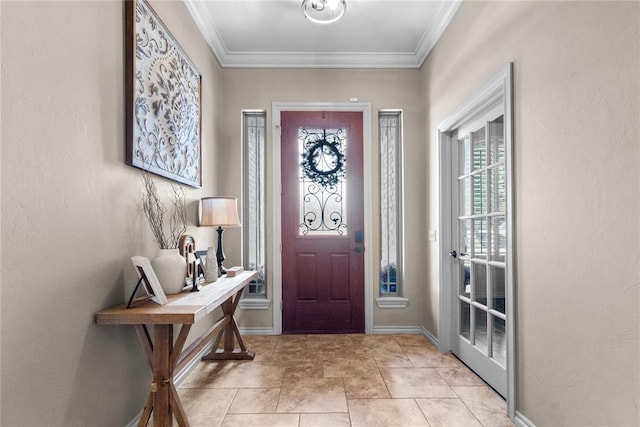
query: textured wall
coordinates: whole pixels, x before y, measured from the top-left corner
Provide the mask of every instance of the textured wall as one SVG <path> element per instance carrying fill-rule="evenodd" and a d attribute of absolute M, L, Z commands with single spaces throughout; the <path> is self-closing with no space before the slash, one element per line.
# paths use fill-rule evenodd
<path fill-rule="evenodd" d="M 354 96 L 361 102 L 370 102 L 372 106 L 372 158 L 364 160 L 373 165 L 374 174 L 373 193 L 373 221 L 374 236 L 366 236 L 366 249 L 375 251 L 377 261 L 379 220 L 378 197 L 377 114 L 379 109 L 402 108 L 404 117 L 405 205 L 404 225 L 406 232 L 405 241 L 408 249 L 405 260 L 405 296 L 410 299 L 410 305 L 405 309 L 374 309 L 374 326 L 417 326 L 421 325 L 422 301 L 422 291 L 426 271 L 423 259 L 426 237 L 424 195 L 426 174 L 424 166 L 426 162 L 422 121 L 421 98 L 419 89 L 420 75 L 419 70 L 305 69 L 225 69 L 223 73 L 225 110 L 221 111 L 220 122 L 220 149 L 224 151 L 226 162 L 220 165 L 217 177 L 220 188 L 230 194 L 241 194 L 241 128 L 239 120 L 242 109 L 263 109 L 267 111 L 267 177 L 268 185 L 272 174 L 270 153 L 271 149 L 271 102 L 347 102 Z M 243 311 L 240 316 L 242 326 L 272 326 L 272 311 L 254 312 Z M 233 246 L 234 240 L 229 240 L 230 253 L 239 253 Z M 377 284 L 372 284 L 374 295 L 378 295 Z M 273 218 L 267 217 L 267 225 L 272 223 Z M 272 202 L 268 197 L 268 212 Z M 266 232 L 271 233 L 270 225 Z M 269 196 L 272 190 L 268 187 Z"/>
<path fill-rule="evenodd" d="M 517 258 L 517 409 L 537 425 L 639 425 L 640 419 L 639 269 L 640 239 L 639 209 L 640 111 L 640 3 L 634 2 L 464 2 L 423 67 L 427 95 L 429 148 L 429 221 L 435 227 L 438 220 L 437 124 L 460 106 L 507 62 L 514 61 L 516 234 Z M 430 278 L 425 301 L 425 326 L 436 334 L 438 290 L 437 246 L 430 249 Z"/>
<path fill-rule="evenodd" d="M 145 219 L 137 207 L 141 187 L 138 170 L 124 165 L 123 3 L 119 1 L 65 2 L 0 2 L 2 11 L 2 285 L 1 293 L 2 315 L 2 424 L 15 426 L 124 425 L 143 407 L 151 378 L 146 359 L 131 327 L 95 326 L 94 313 L 123 300 L 127 290 L 135 283 L 129 257 L 138 254 L 154 257 L 156 248 Z M 195 228 L 197 199 L 214 191 L 213 161 L 215 98 L 219 67 L 181 2 L 151 2 L 203 75 L 203 190 L 187 189 L 190 231 L 203 248 L 213 242 L 213 234 Z M 168 188 L 168 181 L 157 178 L 161 194 Z"/>

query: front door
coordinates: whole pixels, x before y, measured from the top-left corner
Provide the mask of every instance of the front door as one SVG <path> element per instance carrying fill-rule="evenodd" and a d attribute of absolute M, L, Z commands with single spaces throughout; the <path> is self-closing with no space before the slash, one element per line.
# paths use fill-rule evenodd
<path fill-rule="evenodd" d="M 364 332 L 364 259 L 363 144 L 363 116 L 361 112 L 301 112 L 283 111 L 281 115 L 282 245 L 283 333 L 353 333 Z"/>

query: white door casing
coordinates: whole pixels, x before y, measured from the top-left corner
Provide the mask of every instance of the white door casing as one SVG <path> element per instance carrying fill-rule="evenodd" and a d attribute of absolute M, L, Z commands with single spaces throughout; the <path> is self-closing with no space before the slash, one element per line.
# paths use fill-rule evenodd
<path fill-rule="evenodd" d="M 451 207 L 457 208 L 458 198 L 457 194 L 458 184 L 453 176 L 453 161 L 458 162 L 457 155 L 458 134 L 462 136 L 482 126 L 486 118 L 494 116 L 501 111 L 504 115 L 505 173 L 506 183 L 506 252 L 505 267 L 506 345 L 506 393 L 508 415 L 513 419 L 515 414 L 515 275 L 513 198 L 514 194 L 513 175 L 513 64 L 509 63 L 477 92 L 470 100 L 440 123 L 438 127 L 439 137 L 440 197 L 439 227 L 442 235 L 439 248 L 440 290 L 438 344 L 440 351 L 448 352 L 456 348 L 458 333 L 453 326 L 458 324 L 454 316 L 453 302 L 457 302 L 458 296 L 459 261 L 448 255 L 453 250 L 460 252 L 457 234 L 454 230 L 458 225 L 458 212 Z"/>
<path fill-rule="evenodd" d="M 289 102 L 272 102 L 272 120 L 271 202 L 271 208 L 272 218 L 281 218 L 281 155 L 280 116 L 282 111 L 357 111 L 363 113 L 363 150 L 364 198 L 364 225 L 365 241 L 372 242 L 373 230 L 373 174 L 371 158 L 373 149 L 371 131 L 371 103 Z M 281 246 L 282 248 L 281 225 L 280 220 L 274 220 L 271 227 L 272 237 L 272 253 L 273 260 L 270 265 L 276 266 L 273 270 L 273 334 L 282 334 L 282 271 L 278 266 L 282 265 Z M 374 281 L 373 270 L 374 262 L 373 255 L 374 251 L 365 247 L 364 255 L 365 271 L 364 281 L 365 333 L 371 333 L 373 329 L 373 285 Z"/>

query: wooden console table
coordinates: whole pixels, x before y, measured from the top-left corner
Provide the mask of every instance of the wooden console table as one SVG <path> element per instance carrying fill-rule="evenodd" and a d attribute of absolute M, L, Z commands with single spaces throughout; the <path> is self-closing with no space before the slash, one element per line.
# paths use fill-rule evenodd
<path fill-rule="evenodd" d="M 163 306 L 148 300 L 127 309 L 125 303 L 96 313 L 96 323 L 104 325 L 133 325 L 146 354 L 153 374 L 150 392 L 138 425 L 145 426 L 153 413 L 153 427 L 163 427 L 172 425 L 174 414 L 179 426 L 190 426 L 173 381 L 175 374 L 181 371 L 192 358 L 213 339 L 213 349 L 202 359 L 215 360 L 253 360 L 255 353 L 246 349 L 233 316 L 245 286 L 257 277 L 256 271 L 246 271 L 233 278 L 221 277 L 215 282 L 201 286 L 201 292 L 186 292 L 167 296 L 169 302 Z M 191 326 L 218 307 L 222 308 L 223 316 L 204 334 L 198 338 L 187 348 L 183 350 Z M 174 343 L 173 331 L 175 325 L 181 325 L 177 338 Z M 234 352 L 234 335 L 240 347 L 240 352 Z M 153 339 L 149 332 L 148 325 L 153 325 Z M 223 351 L 216 351 L 222 340 L 223 344 Z"/>

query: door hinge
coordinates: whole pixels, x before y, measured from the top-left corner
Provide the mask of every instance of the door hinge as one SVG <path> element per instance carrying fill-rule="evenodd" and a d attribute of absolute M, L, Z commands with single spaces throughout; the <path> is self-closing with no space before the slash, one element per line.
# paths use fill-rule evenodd
<path fill-rule="evenodd" d="M 283 302 L 281 299 L 280 304 L 280 311 L 283 311 Z"/>

